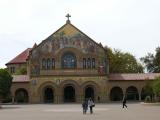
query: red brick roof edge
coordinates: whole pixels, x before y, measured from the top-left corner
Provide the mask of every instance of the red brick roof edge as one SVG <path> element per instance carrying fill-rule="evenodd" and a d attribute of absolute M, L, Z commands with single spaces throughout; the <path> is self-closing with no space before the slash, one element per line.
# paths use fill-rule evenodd
<path fill-rule="evenodd" d="M 129 74 L 109 74 L 108 78 L 110 82 L 111 81 L 120 81 L 123 80 L 121 81 L 127 80 L 125 81 L 130 80 L 154 80 L 155 78 L 160 76 L 160 73 L 131 73 Z"/>
<path fill-rule="evenodd" d="M 27 59 L 29 55 L 29 50 L 30 52 L 31 48 L 27 48 L 27 49 L 18 55 L 13 59 L 7 63 L 5 64 L 7 65 L 12 64 L 25 63 L 26 63 L 26 59 Z"/>

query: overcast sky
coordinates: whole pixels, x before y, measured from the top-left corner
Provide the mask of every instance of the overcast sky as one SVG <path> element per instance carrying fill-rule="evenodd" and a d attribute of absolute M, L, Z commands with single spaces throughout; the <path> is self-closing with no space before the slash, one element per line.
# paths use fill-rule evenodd
<path fill-rule="evenodd" d="M 70 12 L 71 16 L 71 23 L 85 33 L 94 40 L 99 43 L 100 41 L 104 46 L 106 45 L 112 48 L 120 49 L 125 52 L 129 52 L 134 55 L 137 59 L 144 56 L 149 52 L 154 53 L 156 47 L 160 46 L 160 0 L 0 0 L 0 68 L 5 67 L 5 63 L 9 62 L 13 58 L 27 48 L 32 47 L 36 41 L 37 45 L 38 44 L 59 28 L 66 23 L 65 15 Z"/>

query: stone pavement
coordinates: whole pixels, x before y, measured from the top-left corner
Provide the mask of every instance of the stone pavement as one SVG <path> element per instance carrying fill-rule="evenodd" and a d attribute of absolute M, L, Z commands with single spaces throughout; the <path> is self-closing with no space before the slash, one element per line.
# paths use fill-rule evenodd
<path fill-rule="evenodd" d="M 0 120 L 159 120 L 160 118 L 160 106 L 148 105 L 143 105 L 139 103 L 131 103 L 126 105 L 128 105 L 128 109 L 122 109 L 122 105 L 119 103 L 107 103 L 105 104 L 96 104 L 95 108 L 94 109 L 94 113 L 90 116 L 89 112 L 85 115 L 82 114 L 82 111 L 81 104 L 40 104 L 20 105 L 5 105 L 1 106 L 3 107 L 0 111 Z"/>

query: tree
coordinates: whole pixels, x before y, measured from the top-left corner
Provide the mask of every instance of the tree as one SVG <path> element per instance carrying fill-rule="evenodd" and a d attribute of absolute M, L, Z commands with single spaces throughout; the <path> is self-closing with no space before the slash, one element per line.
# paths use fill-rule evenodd
<path fill-rule="evenodd" d="M 18 75 L 26 75 L 27 73 L 27 69 L 24 65 L 23 67 L 21 67 L 18 69 L 17 70 L 15 74 Z"/>
<path fill-rule="evenodd" d="M 1 99 L 3 99 L 7 97 L 9 95 L 12 82 L 12 77 L 8 72 L 6 69 L 0 69 L 0 95 Z"/>
<path fill-rule="evenodd" d="M 157 73 L 159 73 L 160 71 L 160 47 L 157 47 L 155 51 L 156 51 L 156 54 L 155 55 L 151 53 L 147 53 L 149 54 L 147 55 L 146 56 L 141 58 L 141 60 L 145 65 L 146 68 L 148 72 Z"/>
<path fill-rule="evenodd" d="M 106 51 L 107 51 L 107 55 L 109 60 L 109 69 L 110 73 L 143 73 L 143 66 L 139 63 L 138 63 L 136 59 L 132 54 L 128 53 L 121 52 L 120 50 L 116 50 L 115 48 L 114 52 L 111 48 L 105 47 Z"/>
<path fill-rule="evenodd" d="M 156 96 L 160 97 L 160 77 L 157 77 L 153 82 L 153 91 Z"/>
<path fill-rule="evenodd" d="M 141 98 L 142 100 L 146 100 L 149 101 L 145 98 L 148 98 L 150 103 L 153 99 L 154 96 L 153 87 L 152 83 L 153 85 L 152 81 L 147 80 L 147 81 L 145 85 L 142 90 L 141 94 Z"/>

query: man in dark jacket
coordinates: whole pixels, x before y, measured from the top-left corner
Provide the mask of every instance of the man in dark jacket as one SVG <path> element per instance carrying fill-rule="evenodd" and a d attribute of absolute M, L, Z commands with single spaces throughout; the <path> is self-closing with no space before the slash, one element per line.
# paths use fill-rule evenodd
<path fill-rule="evenodd" d="M 88 102 L 89 101 L 85 100 L 82 102 L 83 114 L 86 114 L 88 107 Z"/>
<path fill-rule="evenodd" d="M 126 101 L 126 97 L 124 97 L 122 103 L 123 101 L 123 108 L 126 107 L 127 109 Z"/>

